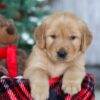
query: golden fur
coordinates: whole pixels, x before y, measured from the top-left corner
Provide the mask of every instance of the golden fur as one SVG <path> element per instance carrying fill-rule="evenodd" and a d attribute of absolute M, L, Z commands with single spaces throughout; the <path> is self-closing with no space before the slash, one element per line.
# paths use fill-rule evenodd
<path fill-rule="evenodd" d="M 40 26 L 36 28 L 34 35 L 36 40 L 36 44 L 33 48 L 28 60 L 27 61 L 26 65 L 26 69 L 24 73 L 24 77 L 29 79 L 30 81 L 31 90 L 31 94 L 34 98 L 36 100 L 46 100 L 49 96 L 49 87 L 48 78 L 54 77 L 58 77 L 62 75 L 63 75 L 62 88 L 62 89 L 65 93 L 69 93 L 73 95 L 81 90 L 81 83 L 85 75 L 85 63 L 84 56 L 85 51 L 87 48 L 91 43 L 92 37 L 91 33 L 84 22 L 82 21 L 76 16 L 70 13 L 56 13 L 50 16 L 45 20 L 43 22 Z M 66 53 L 67 51 L 67 57 L 63 59 L 60 59 L 57 55 L 57 53 L 62 47 Z"/>

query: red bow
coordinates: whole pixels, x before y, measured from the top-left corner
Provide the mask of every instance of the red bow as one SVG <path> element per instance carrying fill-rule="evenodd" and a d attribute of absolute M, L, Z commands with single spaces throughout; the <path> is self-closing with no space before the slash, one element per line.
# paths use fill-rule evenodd
<path fill-rule="evenodd" d="M 16 54 L 16 46 L 15 46 L 9 45 L 11 46 L 4 47 L 0 47 L 0 60 L 4 59 L 5 57 L 8 69 L 8 74 L 9 72 L 8 76 L 10 77 L 14 77 L 17 76 L 17 66 L 16 57 L 17 59 Z"/>

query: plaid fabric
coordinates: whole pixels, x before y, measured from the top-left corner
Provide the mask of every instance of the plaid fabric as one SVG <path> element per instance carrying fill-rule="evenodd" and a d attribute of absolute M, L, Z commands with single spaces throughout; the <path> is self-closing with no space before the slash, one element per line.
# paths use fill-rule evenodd
<path fill-rule="evenodd" d="M 95 100 L 94 91 L 94 79 L 93 75 L 89 74 L 87 74 L 84 79 L 82 83 L 82 87 L 81 85 L 82 88 L 80 92 L 72 96 L 69 94 L 64 94 L 64 93 L 61 89 L 62 82 L 62 78 L 59 79 L 61 80 L 56 81 L 56 83 L 55 84 L 51 86 L 50 92 L 50 96 L 49 100 Z"/>
<path fill-rule="evenodd" d="M 87 74 L 84 79 L 82 85 L 82 90 L 78 93 L 73 96 L 71 96 L 68 94 L 64 94 L 62 90 L 61 89 L 62 81 L 62 77 L 54 79 L 53 78 L 49 80 L 50 84 L 50 96 L 48 100 L 94 100 L 94 79 L 92 75 L 91 74 Z M 9 78 L 5 77 L 7 78 L 0 78 L 0 100 L 33 100 L 30 94 L 30 92 L 29 81 L 25 79 L 21 78 Z"/>

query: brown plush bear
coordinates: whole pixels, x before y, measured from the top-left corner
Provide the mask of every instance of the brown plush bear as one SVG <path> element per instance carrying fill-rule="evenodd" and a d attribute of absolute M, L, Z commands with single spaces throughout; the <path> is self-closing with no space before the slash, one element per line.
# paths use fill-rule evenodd
<path fill-rule="evenodd" d="M 19 36 L 13 23 L 11 20 L 9 20 L 2 16 L 0 16 L 0 47 L 5 47 L 9 45 L 16 45 L 17 47 L 17 41 L 18 43 Z M 16 51 L 17 57 L 17 61 L 18 71 L 18 75 L 22 75 L 23 73 L 23 72 L 25 65 L 25 61 L 27 57 L 26 52 L 25 51 L 21 49 L 17 49 L 17 53 Z M 7 67 L 5 59 L 1 60 L 0 61 L 0 76 L 5 75 L 9 74 L 8 73 Z"/>

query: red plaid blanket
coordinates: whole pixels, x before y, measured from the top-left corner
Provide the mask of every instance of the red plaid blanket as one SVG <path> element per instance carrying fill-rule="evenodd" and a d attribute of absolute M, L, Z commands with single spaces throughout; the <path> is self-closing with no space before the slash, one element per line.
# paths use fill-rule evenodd
<path fill-rule="evenodd" d="M 80 92 L 72 96 L 68 94 L 64 94 L 62 90 L 61 89 L 62 81 L 62 77 L 54 79 L 53 78 L 49 80 L 50 86 L 50 96 L 48 100 L 94 100 L 94 79 L 92 75 L 91 74 L 87 74 L 84 79 L 82 84 L 82 88 Z M 12 78 L 2 77 L 4 78 L 0 78 L 0 100 L 33 100 L 30 94 L 30 92 L 29 81 L 23 78 Z"/>

